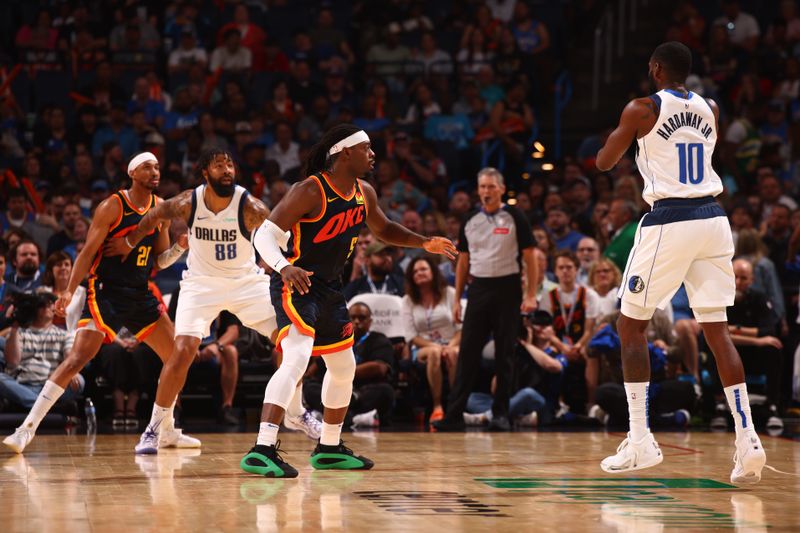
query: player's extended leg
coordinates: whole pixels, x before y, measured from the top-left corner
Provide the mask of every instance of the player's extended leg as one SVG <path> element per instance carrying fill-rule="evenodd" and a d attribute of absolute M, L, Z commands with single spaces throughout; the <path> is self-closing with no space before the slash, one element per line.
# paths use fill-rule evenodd
<path fill-rule="evenodd" d="M 153 332 L 144 340 L 159 356 L 164 362 L 160 377 L 151 419 L 135 448 L 136 454 L 156 454 L 159 447 L 198 448 L 201 444 L 199 440 L 182 434 L 181 430 L 174 428 L 173 408 L 178 394 L 184 386 L 188 369 L 196 355 L 201 338 L 179 334 L 172 343 L 169 336 L 174 330 L 167 316 L 162 316 Z"/>
<path fill-rule="evenodd" d="M 738 484 L 751 484 L 760 481 L 762 468 L 766 463 L 766 456 L 753 424 L 745 380 L 745 375 L 741 359 L 730 337 L 727 321 L 718 321 L 725 316 L 725 309 L 718 310 L 716 321 L 713 311 L 695 309 L 694 311 L 705 335 L 706 341 L 714 355 L 725 394 L 734 418 L 736 437 L 736 453 L 734 459 L 734 467 L 731 474 L 731 482 Z"/>
<path fill-rule="evenodd" d="M 322 386 L 321 397 L 324 407 L 323 424 L 320 442 L 312 453 L 311 464 L 316 469 L 368 470 L 375 466 L 372 461 L 362 456 L 357 456 L 348 448 L 344 446 L 341 440 L 341 432 L 344 420 L 351 401 L 356 364 L 353 349 L 351 347 L 344 350 L 323 356 L 326 364 L 327 369 Z"/>
<path fill-rule="evenodd" d="M 102 345 L 105 334 L 99 331 L 83 328 L 77 332 L 73 346 L 66 357 L 46 382 L 29 413 L 21 426 L 11 435 L 5 438 L 3 443 L 16 452 L 21 454 L 32 439 L 40 423 L 74 378 L 97 353 Z"/>
<path fill-rule="evenodd" d="M 278 431 L 287 407 L 296 391 L 296 385 L 305 372 L 313 349 L 314 338 L 301 333 L 293 324 L 280 343 L 283 354 L 282 363 L 270 380 L 266 388 L 260 426 L 256 445 L 241 459 L 240 466 L 246 472 L 269 477 L 297 477 L 298 471 L 283 460 L 279 453 Z"/>
<path fill-rule="evenodd" d="M 663 456 L 649 429 L 648 410 L 650 370 L 649 353 L 645 331 L 650 320 L 632 318 L 621 313 L 617 323 L 617 331 L 620 338 L 624 383 L 629 410 L 630 430 L 627 437 L 617 449 L 617 453 L 604 459 L 601 463 L 601 468 L 608 473 L 619 473 L 651 467 L 662 462 Z M 653 313 L 642 310 L 639 316 L 646 316 Z"/>

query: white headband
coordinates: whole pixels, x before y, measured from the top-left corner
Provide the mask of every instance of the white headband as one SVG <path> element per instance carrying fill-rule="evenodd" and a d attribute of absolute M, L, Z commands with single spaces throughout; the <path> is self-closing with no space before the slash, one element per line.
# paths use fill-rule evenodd
<path fill-rule="evenodd" d="M 158 162 L 157 158 L 150 152 L 143 152 L 134 157 L 129 163 L 127 170 L 129 177 L 132 173 L 132 172 L 142 164 L 149 161 Z"/>
<path fill-rule="evenodd" d="M 340 152 L 345 148 L 349 148 L 363 142 L 368 142 L 370 141 L 369 137 L 365 131 L 361 130 L 355 133 L 354 133 L 342 140 L 332 146 L 329 151 L 329 155 L 333 155 Z"/>

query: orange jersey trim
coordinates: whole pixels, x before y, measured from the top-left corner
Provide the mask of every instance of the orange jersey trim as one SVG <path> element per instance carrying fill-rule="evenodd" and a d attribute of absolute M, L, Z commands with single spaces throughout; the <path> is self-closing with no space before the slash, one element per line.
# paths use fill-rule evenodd
<path fill-rule="evenodd" d="M 121 222 L 123 218 L 124 209 L 122 200 L 120 199 L 120 195 L 113 195 L 113 198 L 116 198 L 119 203 L 119 207 L 120 211 L 118 216 L 114 223 L 109 227 L 108 234 L 111 234 L 112 231 L 118 227 Z"/>
<path fill-rule="evenodd" d="M 309 177 L 315 180 L 317 184 L 320 191 L 322 201 L 322 205 L 320 213 L 314 217 L 304 218 L 300 219 L 300 222 L 316 222 L 322 219 L 326 211 L 327 205 L 327 199 L 326 194 L 321 182 L 317 176 L 313 175 Z"/>
<path fill-rule="evenodd" d="M 315 329 L 307 324 L 305 322 L 297 311 L 292 302 L 292 297 L 288 287 L 284 286 L 282 293 L 282 303 L 284 311 L 290 319 L 293 325 L 295 325 L 300 333 L 311 337 L 315 337 Z"/>
<path fill-rule="evenodd" d="M 141 215 L 145 215 L 154 204 L 152 193 L 150 199 L 150 200 L 144 208 L 140 210 L 133 205 L 127 195 L 124 190 L 120 191 L 120 195 L 124 200 L 126 204 L 138 214 Z"/>
<path fill-rule="evenodd" d="M 331 182 L 328 178 L 327 173 L 321 172 L 320 174 L 322 175 L 326 182 L 337 195 L 341 198 L 349 202 L 355 195 L 357 188 L 354 183 L 353 189 L 349 195 L 344 194 L 339 191 Z"/>
<path fill-rule="evenodd" d="M 354 344 L 354 337 L 352 334 L 350 337 L 342 341 L 333 344 L 317 346 L 314 346 L 312 350 L 312 356 L 326 355 L 339 352 L 351 348 Z"/>
<path fill-rule="evenodd" d="M 160 316 L 159 319 L 150 324 L 151 325 L 146 326 L 134 335 L 139 341 L 143 341 L 156 329 Z"/>
<path fill-rule="evenodd" d="M 88 283 L 87 300 L 89 309 L 96 326 L 106 335 L 106 340 L 112 343 L 117 333 L 104 322 L 96 301 L 96 290 L 95 288 L 96 278 L 90 278 Z"/>
<path fill-rule="evenodd" d="M 288 257 L 287 260 L 290 264 L 292 264 L 299 259 L 301 255 L 300 245 L 301 233 L 301 229 L 299 221 L 291 229 L 293 240 L 292 256 Z"/>

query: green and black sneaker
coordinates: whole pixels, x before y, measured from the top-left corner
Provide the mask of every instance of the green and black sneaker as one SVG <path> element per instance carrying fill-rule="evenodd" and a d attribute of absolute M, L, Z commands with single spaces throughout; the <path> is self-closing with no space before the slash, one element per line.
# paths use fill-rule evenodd
<path fill-rule="evenodd" d="M 246 472 L 272 478 L 294 478 L 298 476 L 298 471 L 283 460 L 279 454 L 280 450 L 280 440 L 275 446 L 256 445 L 243 457 L 240 463 L 240 467 Z"/>
<path fill-rule="evenodd" d="M 319 443 L 311 455 L 310 462 L 313 468 L 321 470 L 329 469 L 350 470 L 369 470 L 374 466 L 374 462 L 362 456 L 357 456 L 340 441 L 339 445 L 335 446 L 329 446 Z"/>

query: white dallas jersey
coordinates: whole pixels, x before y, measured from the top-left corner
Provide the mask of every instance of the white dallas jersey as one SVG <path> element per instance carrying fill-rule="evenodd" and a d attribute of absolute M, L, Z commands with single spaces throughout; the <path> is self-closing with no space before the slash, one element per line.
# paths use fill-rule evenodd
<path fill-rule="evenodd" d="M 652 206 L 655 201 L 668 198 L 693 198 L 719 195 L 724 190 L 721 180 L 712 167 L 712 157 L 717 138 L 715 118 L 710 106 L 701 95 L 689 92 L 686 99 L 680 92 L 664 89 L 650 97 L 659 107 L 660 111 L 656 123 L 648 134 L 638 139 L 636 162 L 644 181 L 643 199 Z"/>
<path fill-rule="evenodd" d="M 208 209 L 204 201 L 205 185 L 201 185 L 192 192 L 192 213 L 189 220 L 189 252 L 187 260 L 188 269 L 183 274 L 184 279 L 194 276 L 209 276 L 227 278 L 238 278 L 251 273 L 257 273 L 262 270 L 257 266 L 254 248 L 250 240 L 251 236 L 244 226 L 243 213 L 246 199 L 249 194 L 243 187 L 237 186 L 228 206 L 217 214 Z"/>

